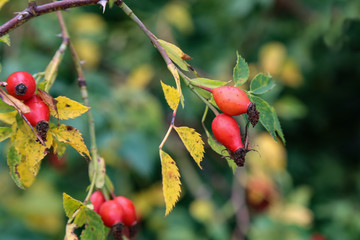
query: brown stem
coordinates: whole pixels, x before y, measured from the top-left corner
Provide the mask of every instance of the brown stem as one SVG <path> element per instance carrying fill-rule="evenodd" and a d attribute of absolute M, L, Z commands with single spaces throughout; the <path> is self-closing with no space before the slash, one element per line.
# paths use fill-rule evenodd
<path fill-rule="evenodd" d="M 41 5 L 36 5 L 35 2 L 30 2 L 27 8 L 25 9 L 16 16 L 7 22 L 0 26 L 0 37 L 6 34 L 16 28 L 20 26 L 32 18 L 48 13 L 60 10 L 63 10 L 76 7 L 92 5 L 98 4 L 99 0 L 64 0 L 62 1 L 58 1 L 45 4 Z M 119 4 L 118 0 L 115 4 Z"/>

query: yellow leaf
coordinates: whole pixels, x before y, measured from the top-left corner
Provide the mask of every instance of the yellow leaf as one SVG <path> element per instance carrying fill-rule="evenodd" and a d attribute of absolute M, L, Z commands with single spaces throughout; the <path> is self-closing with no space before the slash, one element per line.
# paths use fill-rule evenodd
<path fill-rule="evenodd" d="M 182 93 L 180 81 L 180 77 L 177 69 L 174 64 L 170 63 L 172 64 L 167 65 L 167 66 L 169 70 L 172 74 L 174 78 L 176 83 L 176 87 L 179 94 L 182 106 L 184 107 L 184 99 L 182 95 Z"/>
<path fill-rule="evenodd" d="M 183 52 L 180 48 L 175 45 L 160 39 L 158 39 L 159 44 L 163 47 L 165 51 L 171 60 L 181 68 L 182 70 L 187 71 L 188 71 L 188 65 L 185 60 L 190 60 L 191 58 L 191 57 Z"/>
<path fill-rule="evenodd" d="M 148 64 L 143 64 L 134 69 L 129 76 L 126 81 L 128 86 L 130 86 L 137 89 L 144 89 L 149 83 L 153 77 L 154 75 L 154 69 Z"/>
<path fill-rule="evenodd" d="M 175 204 L 178 200 L 181 192 L 181 189 L 180 174 L 175 162 L 167 153 L 161 150 L 160 149 L 160 154 L 162 169 L 162 175 L 163 193 L 165 201 L 166 209 L 165 217 L 167 215 L 168 215 L 175 205 Z"/>
<path fill-rule="evenodd" d="M 46 149 L 50 147 L 52 143 L 52 138 L 51 134 L 47 134 L 46 146 L 44 146 L 38 142 L 36 137 L 33 133 L 28 125 L 22 123 L 17 129 L 13 137 L 13 143 L 15 148 L 21 156 L 21 160 L 25 162 L 23 165 L 29 168 L 36 168 L 32 173 L 36 176 L 38 169 L 36 167 L 47 154 Z"/>
<path fill-rule="evenodd" d="M 174 88 L 170 86 L 165 84 L 161 81 L 160 80 L 165 97 L 166 100 L 171 109 L 174 110 L 176 109 L 179 103 L 180 99 L 180 97 L 178 91 Z"/>
<path fill-rule="evenodd" d="M 190 33 L 192 32 L 194 28 L 191 16 L 187 7 L 183 2 L 179 2 L 173 3 L 175 2 L 171 2 L 166 5 L 162 11 L 163 14 L 166 20 L 184 34 Z"/>
<path fill-rule="evenodd" d="M 195 131 L 196 130 L 191 128 L 185 127 L 175 127 L 175 129 L 179 135 L 181 139 L 188 151 L 200 168 L 201 170 L 202 168 L 200 164 L 203 158 L 204 154 L 204 143 L 202 139 L 201 140 L 201 135 Z"/>
<path fill-rule="evenodd" d="M 49 130 L 57 141 L 63 142 L 70 145 L 71 146 L 83 156 L 85 154 L 91 159 L 89 152 L 85 144 L 80 132 L 76 129 L 70 126 L 69 126 L 62 124 L 61 125 L 55 128 L 53 128 Z"/>
<path fill-rule="evenodd" d="M 54 99 L 58 101 L 57 105 L 58 113 L 58 117 L 55 110 L 51 109 L 50 110 L 52 116 L 57 117 L 60 119 L 66 119 L 75 118 L 79 116 L 88 111 L 89 108 L 77 102 L 63 96 L 60 96 Z"/>
<path fill-rule="evenodd" d="M 16 122 L 16 117 L 17 111 L 13 111 L 13 112 L 0 113 L 0 121 L 1 121 L 7 124 L 11 125 Z"/>

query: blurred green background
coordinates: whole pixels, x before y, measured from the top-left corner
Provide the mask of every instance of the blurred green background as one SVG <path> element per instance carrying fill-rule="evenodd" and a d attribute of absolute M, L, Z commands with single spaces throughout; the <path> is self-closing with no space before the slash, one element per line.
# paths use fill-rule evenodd
<path fill-rule="evenodd" d="M 360 170 L 359 166 L 360 128 L 359 110 L 360 68 L 360 2 L 356 0 L 302 0 L 211 0 L 155 1 L 135 0 L 127 3 L 156 36 L 177 45 L 194 59 L 189 62 L 203 77 L 226 81 L 231 79 L 237 51 L 249 62 L 251 77 L 260 72 L 269 72 L 278 86 L 265 97 L 277 110 L 287 142 L 285 147 L 275 141 L 259 126 L 251 130 L 251 145 L 259 151 L 248 154 L 246 167 L 233 174 L 227 163 L 207 146 L 202 171 L 194 163 L 176 134 L 172 134 L 165 147 L 178 164 L 182 178 L 182 197 L 166 219 L 161 187 L 161 172 L 158 148 L 171 120 L 171 112 L 164 99 L 159 80 L 174 86 L 172 78 L 159 54 L 139 28 L 117 7 L 108 10 L 102 15 L 100 6 L 80 7 L 63 13 L 73 41 L 83 60 L 93 114 L 95 118 L 97 141 L 101 155 L 106 159 L 108 173 L 114 184 L 116 193 L 133 199 L 141 217 L 141 225 L 137 239 L 271 239 L 315 239 L 354 240 L 360 237 Z M 85 198 L 88 181 L 86 161 L 72 149 L 68 149 L 64 159 L 58 160 L 48 157 L 43 160 L 40 172 L 33 186 L 25 191 L 18 189 L 9 176 L 6 160 L 8 141 L 0 143 L 0 239 L 63 239 L 66 220 L 62 207 L 62 191 L 81 201 Z M 62 41 L 57 36 L 60 32 L 55 14 L 48 14 L 32 20 L 10 33 L 11 47 L 0 44 L 1 82 L 14 71 L 27 71 L 33 74 L 44 70 Z M 61 95 L 80 101 L 81 97 L 76 81 L 76 74 L 70 54 L 66 53 L 56 81 L 50 93 L 55 97 Z M 205 105 L 184 86 L 185 108 L 178 111 L 176 124 L 195 128 L 206 139 L 200 122 Z M 26 7 L 27 1 L 12 1 L 7 2 L 0 12 L 0 25 Z M 89 139 L 86 115 L 80 118 L 63 122 L 80 129 L 88 145 Z M 209 114 L 206 124 L 209 128 L 213 116 Z"/>

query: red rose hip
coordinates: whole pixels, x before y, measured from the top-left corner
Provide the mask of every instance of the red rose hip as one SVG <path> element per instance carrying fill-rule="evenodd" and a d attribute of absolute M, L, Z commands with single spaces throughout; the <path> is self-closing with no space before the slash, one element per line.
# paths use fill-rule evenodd
<path fill-rule="evenodd" d="M 98 190 L 96 191 L 91 195 L 90 200 L 92 203 L 94 207 L 94 211 L 97 213 L 99 213 L 100 206 L 105 202 L 105 198 L 102 192 Z"/>
<path fill-rule="evenodd" d="M 28 106 L 30 108 L 30 112 L 26 113 L 24 113 L 24 115 L 31 125 L 34 126 L 37 132 L 44 141 L 46 140 L 47 130 L 48 132 L 49 126 L 50 112 L 49 108 L 42 100 L 39 96 L 35 95 L 34 94 L 31 98 L 24 102 L 24 104 Z"/>
<path fill-rule="evenodd" d="M 240 130 L 238 125 L 236 121 L 233 117 L 223 113 L 215 117 L 212 123 L 212 130 L 214 135 L 216 139 L 228 149 L 230 150 L 233 156 L 235 163 L 239 166 L 244 166 L 245 156 L 248 151 L 244 146 L 242 142 Z"/>
<path fill-rule="evenodd" d="M 212 90 L 213 97 L 220 110 L 229 115 L 234 116 L 246 113 L 249 115 L 249 119 L 254 127 L 257 123 L 259 118 L 259 114 L 256 109 L 256 105 L 250 101 L 246 93 L 242 90 L 236 87 L 230 86 L 221 86 L 223 87 L 218 87 Z"/>
<path fill-rule="evenodd" d="M 7 84 L 6 89 L 9 94 L 16 98 L 20 100 L 26 100 L 32 97 L 36 89 L 36 84 L 34 79 L 32 75 L 26 72 L 20 71 L 19 71 L 12 73 L 7 79 Z"/>
<path fill-rule="evenodd" d="M 124 213 L 122 207 L 114 200 L 110 200 L 105 202 L 100 206 L 99 212 L 99 216 L 100 215 L 103 221 L 105 226 L 110 227 L 118 223 L 122 223 L 123 221 L 123 217 Z"/>
<path fill-rule="evenodd" d="M 128 226 L 129 227 L 135 224 L 136 222 L 136 216 L 135 209 L 134 205 L 131 200 L 127 198 L 122 196 L 119 196 L 114 199 L 123 209 L 124 214 L 123 221 L 124 225 Z"/>

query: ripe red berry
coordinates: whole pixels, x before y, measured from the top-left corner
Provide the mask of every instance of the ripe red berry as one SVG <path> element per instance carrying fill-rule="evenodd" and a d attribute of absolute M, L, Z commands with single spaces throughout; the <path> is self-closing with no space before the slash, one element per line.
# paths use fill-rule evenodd
<path fill-rule="evenodd" d="M 30 98 L 34 93 L 36 89 L 36 84 L 34 79 L 32 75 L 26 72 L 20 71 L 11 74 L 7 79 L 7 84 L 6 89 L 9 94 L 20 100 L 26 100 Z"/>
<path fill-rule="evenodd" d="M 105 202 L 100 206 L 99 212 L 99 216 L 100 215 L 103 221 L 105 226 L 110 227 L 118 223 L 122 223 L 123 221 L 123 217 L 124 213 L 122 207 L 114 200 L 110 200 Z"/>
<path fill-rule="evenodd" d="M 94 207 L 94 211 L 97 213 L 99 213 L 100 206 L 105 202 L 105 198 L 102 192 L 98 190 L 96 191 L 91 195 L 90 200 L 92 203 Z"/>
<path fill-rule="evenodd" d="M 246 113 L 251 102 L 245 92 L 240 89 L 236 87 L 230 86 L 221 86 L 223 87 L 218 87 L 214 89 L 212 91 L 214 99 L 220 110 L 227 114 L 231 116 L 234 116 Z"/>
<path fill-rule="evenodd" d="M 38 95 L 33 95 L 31 98 L 24 102 L 24 104 L 28 106 L 30 108 L 30 112 L 24 114 L 24 115 L 30 123 L 32 126 L 36 126 L 40 121 L 44 121 L 48 122 L 50 118 L 50 112 L 49 108 Z"/>
<path fill-rule="evenodd" d="M 213 97 L 220 110 L 229 115 L 234 116 L 246 113 L 249 115 L 249 119 L 254 127 L 257 123 L 259 118 L 259 114 L 256 109 L 256 105 L 250 101 L 246 93 L 242 90 L 236 87 L 230 86 L 221 86 L 223 87 L 218 87 L 212 90 Z"/>
<path fill-rule="evenodd" d="M 28 106 L 30 108 L 30 112 L 26 113 L 24 113 L 24 115 L 31 125 L 34 126 L 37 132 L 44 141 L 46 141 L 46 138 L 47 132 L 49 128 L 49 124 L 48 122 L 50 118 L 50 112 L 49 108 L 42 100 L 39 96 L 35 95 L 34 94 L 31 98 L 24 102 L 24 104 Z"/>
<path fill-rule="evenodd" d="M 215 117 L 212 123 L 212 130 L 215 137 L 218 141 L 231 151 L 235 162 L 239 166 L 244 166 L 245 156 L 248 151 L 244 146 L 242 142 L 240 130 L 236 120 L 232 117 L 226 114 L 222 113 Z"/>
<path fill-rule="evenodd" d="M 136 216 L 135 209 L 134 205 L 131 200 L 127 198 L 122 196 L 119 196 L 114 199 L 123 209 L 124 214 L 123 219 L 124 226 L 125 225 L 129 227 L 135 224 L 136 222 Z"/>

